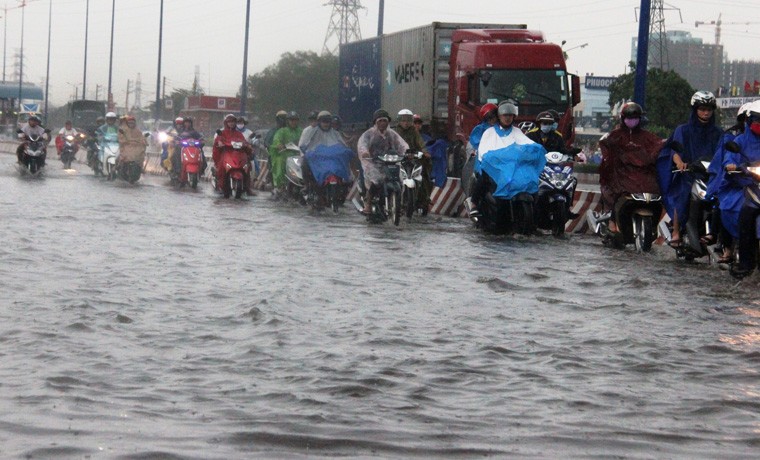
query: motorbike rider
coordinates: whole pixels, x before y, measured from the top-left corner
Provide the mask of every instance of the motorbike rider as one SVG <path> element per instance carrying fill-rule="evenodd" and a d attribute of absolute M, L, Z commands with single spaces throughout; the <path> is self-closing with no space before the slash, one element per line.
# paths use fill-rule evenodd
<path fill-rule="evenodd" d="M 287 112 L 284 110 L 280 110 L 276 112 L 275 120 L 276 126 L 269 130 L 264 138 L 264 147 L 268 149 L 272 145 L 273 141 L 275 135 L 278 130 L 286 125 L 287 121 Z"/>
<path fill-rule="evenodd" d="M 731 188 L 742 190 L 743 202 L 740 209 L 738 221 L 738 231 L 739 235 L 738 248 L 739 262 L 731 267 L 731 274 L 736 278 L 741 279 L 752 273 L 757 263 L 757 253 L 758 247 L 756 229 L 756 219 L 760 214 L 760 210 L 754 202 L 758 201 L 752 195 L 759 195 L 760 189 L 756 185 L 758 178 L 750 178 L 731 175 L 729 182 Z M 725 156 L 724 165 L 727 172 L 736 171 L 739 165 L 757 165 L 760 160 L 760 101 L 753 101 L 748 108 L 746 128 L 744 132 L 736 137 L 733 141 L 739 148 L 739 153 L 727 151 Z M 747 196 L 754 199 L 743 198 Z"/>
<path fill-rule="evenodd" d="M 246 156 L 251 152 L 251 146 L 240 131 L 237 130 L 237 117 L 232 114 L 227 114 L 224 119 L 224 125 L 223 129 L 217 131 L 212 151 L 212 158 L 214 162 L 217 176 L 217 191 L 222 191 L 222 187 L 224 182 L 225 170 L 222 164 L 223 155 L 225 151 L 232 142 L 243 142 L 243 151 Z M 245 177 L 244 179 L 245 183 L 249 183 L 251 178 Z"/>
<path fill-rule="evenodd" d="M 685 171 L 690 163 L 706 158 L 712 159 L 722 136 L 722 130 L 716 126 L 715 111 L 717 107 L 714 95 L 708 91 L 698 91 L 690 98 L 691 114 L 688 122 L 678 126 L 668 140 L 680 143 L 683 147 L 683 152 L 677 152 L 667 146 L 661 150 L 657 165 L 660 189 L 663 196 L 663 203 L 672 223 L 672 237 L 668 244 L 676 248 L 682 244 L 681 233 L 688 218 L 690 192 L 695 179 L 692 175 L 672 172 L 673 168 L 679 171 Z M 711 235 L 710 243 L 714 242 L 717 235 Z"/>
<path fill-rule="evenodd" d="M 372 160 L 392 150 L 400 154 L 407 151 L 409 146 L 398 133 L 389 127 L 391 117 L 385 109 L 377 109 L 373 115 L 373 126 L 363 133 L 358 140 L 357 149 L 362 166 L 366 191 L 364 198 L 364 207 L 361 213 L 368 215 L 371 211 L 371 204 L 374 192 L 371 185 L 379 185 L 384 178 L 381 170 Z"/>
<path fill-rule="evenodd" d="M 308 136 L 311 131 L 316 129 L 318 125 L 318 117 L 319 111 L 313 110 L 309 115 L 307 119 L 308 124 L 302 131 L 301 136 L 297 144 L 300 146 L 305 140 Z"/>
<path fill-rule="evenodd" d="M 269 148 L 270 162 L 270 168 L 272 173 L 273 187 L 273 193 L 276 194 L 280 193 L 285 184 L 286 152 L 286 146 L 291 143 L 297 145 L 301 137 L 302 131 L 299 125 L 299 115 L 294 111 L 287 113 L 287 125 L 277 130 L 273 139 L 272 144 Z"/>
<path fill-rule="evenodd" d="M 498 122 L 497 105 L 493 103 L 485 103 L 479 110 L 478 115 L 480 123 L 473 128 L 470 134 L 466 150 L 467 154 L 471 157 L 477 155 L 478 147 L 483 134 L 486 130 Z"/>
<path fill-rule="evenodd" d="M 488 191 L 489 179 L 486 173 L 481 170 L 481 163 L 483 159 L 489 152 L 515 144 L 522 145 L 535 143 L 518 128 L 514 129 L 513 124 L 514 120 L 518 114 L 518 108 L 511 100 L 501 102 L 497 109 L 498 122 L 485 130 L 480 140 L 477 152 L 475 164 L 476 180 L 472 187 L 470 196 L 467 205 L 470 217 L 476 217 L 480 215 L 479 206 Z"/>
<path fill-rule="evenodd" d="M 427 133 L 423 129 L 423 122 L 422 117 L 418 114 L 413 114 L 413 126 L 421 136 L 425 145 L 434 139 Z"/>
<path fill-rule="evenodd" d="M 247 127 L 248 121 L 246 117 L 241 115 L 237 119 L 236 127 L 244 136 L 247 141 L 253 145 L 253 140 L 255 136 L 254 132 Z M 254 171 L 258 176 L 259 167 L 255 157 L 256 152 L 252 149 L 248 157 L 249 161 L 249 170 Z M 248 195 L 253 195 L 255 194 L 251 187 L 250 180 L 246 185 Z"/>
<path fill-rule="evenodd" d="M 98 149 L 98 131 L 99 127 L 103 125 L 105 121 L 104 117 L 98 116 L 96 120 L 94 125 L 89 127 L 86 131 L 87 136 L 85 143 L 87 150 L 87 163 L 89 167 L 93 167 L 93 163 L 97 155 Z"/>
<path fill-rule="evenodd" d="M 318 123 L 315 129 L 308 133 L 308 136 L 301 136 L 302 143 L 298 146 L 303 154 L 302 161 L 302 173 L 304 184 L 304 188 L 307 192 L 311 188 L 316 186 L 316 182 L 311 170 L 306 154 L 313 151 L 320 145 L 327 146 L 332 146 L 338 144 L 346 146 L 346 144 L 341 133 L 332 127 L 332 122 L 333 118 L 331 112 L 322 110 L 317 115 L 317 119 Z"/>
<path fill-rule="evenodd" d="M 605 210 L 611 211 L 612 217 L 609 222 L 609 231 L 613 233 L 619 232 L 615 219 L 615 205 L 621 196 L 632 193 L 659 193 L 659 187 L 657 182 L 656 161 L 664 141 L 654 134 L 644 129 L 641 125 L 643 110 L 641 106 L 634 102 L 628 102 L 622 106 L 620 113 L 621 124 L 599 142 L 602 154 L 602 158 L 599 169 L 600 189 Z"/>
<path fill-rule="evenodd" d="M 63 128 L 60 129 L 57 136 L 56 135 L 55 143 L 58 155 L 60 156 L 64 146 L 64 139 L 71 134 L 75 139 L 79 132 L 73 127 L 71 120 L 66 120 Z M 75 145 L 75 151 L 78 151 L 78 146 Z"/>
<path fill-rule="evenodd" d="M 743 200 L 743 190 L 730 186 L 725 174 L 724 163 L 726 152 L 725 146 L 728 142 L 733 140 L 745 131 L 747 115 L 751 103 L 745 103 L 737 110 L 736 124 L 725 131 L 708 169 L 710 176 L 706 195 L 717 197 L 719 210 L 718 218 L 713 220 L 713 228 L 719 228 L 718 243 L 723 254 L 717 259 L 717 263 L 730 263 L 733 259 L 733 246 L 739 235 L 738 218 Z"/>
<path fill-rule="evenodd" d="M 160 157 L 163 168 L 175 177 L 179 174 L 179 170 L 174 168 L 175 162 L 175 158 L 174 153 L 176 149 L 176 146 L 174 141 L 178 134 L 183 128 L 184 119 L 180 116 L 175 118 L 172 126 L 164 132 L 165 140 L 161 142 L 162 152 Z"/>
<path fill-rule="evenodd" d="M 548 111 L 540 112 L 536 119 L 536 126 L 525 134 L 532 140 L 544 146 L 548 153 L 554 151 L 573 156 L 573 152 L 567 148 L 564 140 L 561 134 L 555 128 L 556 121 L 553 115 Z"/>
<path fill-rule="evenodd" d="M 403 109 L 398 112 L 397 117 L 398 124 L 395 129 L 396 131 L 408 145 L 408 149 L 413 153 L 422 152 L 423 156 L 420 162 L 423 168 L 423 180 L 421 186 L 420 203 L 417 203 L 426 213 L 430 204 L 430 195 L 432 191 L 431 172 L 432 174 L 432 158 L 430 153 L 425 146 L 425 142 L 420 133 L 414 125 L 414 115 L 410 109 Z"/>
<path fill-rule="evenodd" d="M 145 153 L 147 146 L 147 139 L 141 130 L 137 128 L 135 116 L 127 115 L 124 119 L 125 123 L 120 126 L 118 130 L 118 138 L 120 154 L 117 159 L 117 165 L 129 162 L 135 162 L 142 168 L 145 158 Z"/>
<path fill-rule="evenodd" d="M 192 139 L 201 141 L 200 151 L 201 149 L 201 174 L 203 174 L 207 167 L 207 163 L 204 153 L 203 155 L 204 140 L 203 135 L 194 128 L 194 120 L 190 117 L 184 117 L 183 120 L 182 125 L 179 131 L 176 135 L 178 139 Z M 177 165 L 173 164 L 173 168 L 181 171 L 181 160 L 180 155 L 176 155 L 177 159 Z"/>
<path fill-rule="evenodd" d="M 42 126 L 40 120 L 36 115 L 32 115 L 23 126 L 17 130 L 18 136 L 21 142 L 16 150 L 18 163 L 23 163 L 23 157 L 26 146 L 31 136 L 41 136 L 44 141 L 43 145 L 46 147 L 49 142 L 50 140 L 49 131 Z M 45 166 L 46 152 L 46 148 L 42 156 L 42 166 Z"/>

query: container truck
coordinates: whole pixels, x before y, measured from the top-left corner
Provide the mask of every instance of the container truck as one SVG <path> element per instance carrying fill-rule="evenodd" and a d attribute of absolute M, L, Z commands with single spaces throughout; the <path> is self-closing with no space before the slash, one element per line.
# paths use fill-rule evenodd
<path fill-rule="evenodd" d="M 346 129 L 361 130 L 367 128 L 376 109 L 383 108 L 393 115 L 405 107 L 418 114 L 429 124 L 434 137 L 445 137 L 452 142 L 465 143 L 472 128 L 479 123 L 477 116 L 480 107 L 489 102 L 497 103 L 510 98 L 517 103 L 519 111 L 516 124 L 526 131 L 533 126 L 537 115 L 542 111 L 555 110 L 560 116 L 559 129 L 568 145 L 574 141 L 573 107 L 580 102 L 580 83 L 578 77 L 567 73 L 563 52 L 560 46 L 545 42 L 541 32 L 528 30 L 526 25 L 447 23 L 435 22 L 424 26 L 341 45 L 339 61 L 339 114 Z"/>

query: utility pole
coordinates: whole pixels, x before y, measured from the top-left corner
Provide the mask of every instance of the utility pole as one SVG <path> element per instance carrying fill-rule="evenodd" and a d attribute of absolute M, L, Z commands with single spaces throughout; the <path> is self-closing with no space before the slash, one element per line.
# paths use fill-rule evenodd
<path fill-rule="evenodd" d="M 160 11 L 159 32 L 158 55 L 157 77 L 156 86 L 156 90 L 155 113 L 154 119 L 157 121 L 159 118 L 161 107 L 160 91 L 161 87 L 161 69 L 162 47 L 163 23 L 163 14 L 164 0 L 160 0 Z"/>
<path fill-rule="evenodd" d="M 3 82 L 7 81 L 6 80 L 6 61 L 7 39 L 7 18 L 8 10 L 7 5 L 4 8 L 4 23 L 3 46 Z"/>
<path fill-rule="evenodd" d="M 384 17 L 384 0 L 379 0 L 379 8 L 378 21 L 377 36 L 379 36 L 383 35 Z"/>
<path fill-rule="evenodd" d="M 52 31 L 52 0 L 49 0 L 49 31 L 48 36 L 47 63 L 46 67 L 45 90 L 45 102 L 44 111 L 45 125 L 47 125 L 48 118 L 49 100 L 49 86 L 50 64 L 51 39 Z"/>
<path fill-rule="evenodd" d="M 129 110 L 129 96 L 131 91 L 130 86 L 131 88 L 131 82 L 128 78 L 127 85 L 125 103 L 125 108 L 128 112 Z"/>
<path fill-rule="evenodd" d="M 651 0 L 641 0 L 638 39 L 637 55 L 634 86 L 634 101 L 645 108 L 647 67 L 648 61 L 648 54 Z"/>
<path fill-rule="evenodd" d="M 114 40 L 114 31 L 115 9 L 115 0 L 112 0 L 112 7 L 111 28 L 110 43 L 109 66 L 108 80 L 107 97 L 107 102 L 108 110 L 113 110 L 114 103 L 113 99 L 112 88 L 113 48 Z"/>
<path fill-rule="evenodd" d="M 247 87 L 247 76 L 248 54 L 249 35 L 250 19 L 250 0 L 247 0 L 246 5 L 246 11 L 245 32 L 244 45 L 243 68 L 242 80 L 241 97 L 241 101 L 240 116 L 246 116 L 247 94 L 248 94 Z"/>
<path fill-rule="evenodd" d="M 102 85 L 98 84 L 96 84 L 95 100 L 99 100 L 99 91 Z"/>
<path fill-rule="evenodd" d="M 88 43 L 89 12 L 89 0 L 86 0 L 86 13 L 85 34 L 84 57 L 83 83 L 82 99 L 86 99 L 86 87 L 87 65 Z"/>

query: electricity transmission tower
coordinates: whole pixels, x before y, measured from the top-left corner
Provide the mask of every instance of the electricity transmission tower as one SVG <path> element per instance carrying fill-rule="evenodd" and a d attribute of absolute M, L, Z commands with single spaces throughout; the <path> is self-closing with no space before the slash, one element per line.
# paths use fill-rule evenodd
<path fill-rule="evenodd" d="M 362 7 L 360 0 L 331 0 L 324 6 L 332 5 L 333 7 L 331 18 L 328 27 L 322 51 L 323 54 L 337 55 L 341 44 L 361 39 L 361 32 L 357 13 Z M 336 44 L 334 38 L 338 40 Z"/>
<path fill-rule="evenodd" d="M 650 44 L 648 62 L 648 67 L 653 68 L 658 68 L 662 70 L 668 70 L 669 66 L 668 45 L 668 40 L 665 25 L 665 10 L 676 10 L 680 13 L 680 9 L 674 7 L 660 0 L 652 0 L 650 18 L 650 31 L 649 29 Z"/>

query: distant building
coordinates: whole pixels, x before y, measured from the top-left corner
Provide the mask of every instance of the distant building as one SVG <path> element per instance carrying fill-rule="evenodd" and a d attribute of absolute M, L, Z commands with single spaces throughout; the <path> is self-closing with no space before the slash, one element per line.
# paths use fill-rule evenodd
<path fill-rule="evenodd" d="M 611 116 L 609 102 L 609 87 L 611 83 L 615 81 L 616 77 L 611 77 L 595 76 L 589 73 L 585 77 L 581 77 L 581 103 L 574 108 L 574 115 L 576 119 L 576 125 L 585 128 L 601 128 L 605 121 L 609 120 Z"/>
<path fill-rule="evenodd" d="M 721 97 L 741 97 L 756 96 L 760 94 L 760 61 L 730 61 L 724 53 L 723 45 L 705 44 L 701 38 L 693 37 L 689 31 L 666 31 L 667 43 L 668 70 L 673 70 L 686 80 L 696 90 L 708 90 Z M 632 40 L 631 53 L 631 60 L 636 61 L 637 43 L 635 36 Z M 652 61 L 651 57 L 655 51 L 650 48 L 650 66 Z"/>
<path fill-rule="evenodd" d="M 240 99 L 235 97 L 228 97 L 204 96 L 188 96 L 185 101 L 185 106 L 180 112 L 180 116 L 189 116 L 193 118 L 194 122 L 194 128 L 205 135 L 208 135 L 217 129 L 223 128 L 223 119 L 225 115 L 230 113 L 237 114 L 240 112 Z"/>

